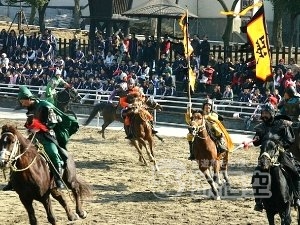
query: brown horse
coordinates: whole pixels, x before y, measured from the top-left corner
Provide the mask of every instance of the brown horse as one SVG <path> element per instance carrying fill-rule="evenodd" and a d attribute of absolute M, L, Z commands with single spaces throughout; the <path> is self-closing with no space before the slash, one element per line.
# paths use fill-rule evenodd
<path fill-rule="evenodd" d="M 90 187 L 84 182 L 79 180 L 76 176 L 75 167 L 75 163 L 71 155 L 68 157 L 67 166 L 64 172 L 63 179 L 68 188 L 71 189 L 76 205 L 76 213 L 73 213 L 68 205 L 65 197 L 61 191 L 54 186 L 54 182 L 53 175 L 50 173 L 49 166 L 44 157 L 39 153 L 39 149 L 32 142 L 32 140 L 27 139 L 18 131 L 16 127 L 9 125 L 3 125 L 0 142 L 0 165 L 2 169 L 9 168 L 12 170 L 11 177 L 11 182 L 13 187 L 27 211 L 29 219 L 31 225 L 36 225 L 37 221 L 33 205 L 33 200 L 36 200 L 42 203 L 46 211 L 48 222 L 54 225 L 57 224 L 51 205 L 50 194 L 60 203 L 65 210 L 68 218 L 71 221 L 78 219 L 78 215 L 81 218 L 86 218 L 87 214 L 82 207 L 82 199 L 90 195 Z"/>
<path fill-rule="evenodd" d="M 133 136 L 133 137 L 130 141 L 133 146 L 137 149 L 139 156 L 139 161 L 147 165 L 147 163 L 142 153 L 142 147 L 144 147 L 151 162 L 153 162 L 155 170 L 157 171 L 159 170 L 157 164 L 157 163 L 154 157 L 153 149 L 153 145 L 154 141 L 152 133 L 152 128 L 150 122 L 148 121 L 146 113 L 142 103 L 140 103 L 134 102 L 135 105 L 130 113 L 131 121 L 130 129 Z M 148 147 L 147 145 L 148 142 Z"/>
<path fill-rule="evenodd" d="M 207 128 L 208 128 L 208 121 L 206 121 L 202 113 L 198 112 L 193 114 L 193 120 L 191 125 L 188 130 L 194 134 L 193 149 L 197 163 L 198 163 L 200 171 L 204 174 L 206 179 L 211 187 L 216 200 L 220 200 L 220 196 L 217 187 L 222 184 L 219 173 L 221 169 L 222 172 L 227 185 L 229 185 L 229 180 L 227 171 L 229 152 L 218 153 L 217 148 L 215 143 L 211 137 L 209 132 Z M 211 171 L 212 167 L 214 175 L 212 177 Z"/>
<path fill-rule="evenodd" d="M 68 114 L 75 116 L 76 119 L 76 115 L 71 109 L 70 111 L 69 105 L 71 101 L 74 102 L 80 102 L 81 98 L 81 97 L 75 88 L 66 88 L 64 89 L 63 89 L 58 92 L 57 91 L 55 102 L 56 107 L 65 113 Z"/>
<path fill-rule="evenodd" d="M 102 129 L 98 132 L 101 133 L 103 138 L 105 139 L 105 134 L 104 132 L 107 127 L 114 121 L 118 121 L 123 123 L 124 121 L 121 115 L 121 109 L 117 110 L 119 106 L 112 104 L 114 103 L 106 102 L 102 102 L 95 105 L 88 118 L 83 125 L 85 126 L 89 124 L 98 113 L 100 112 L 103 117 L 104 122 L 102 126 L 101 125 Z M 154 101 L 149 98 L 145 101 L 145 103 L 149 110 L 162 110 L 162 109 L 161 105 Z M 155 135 L 159 140 L 163 141 L 163 138 L 162 138 L 156 134 Z"/>

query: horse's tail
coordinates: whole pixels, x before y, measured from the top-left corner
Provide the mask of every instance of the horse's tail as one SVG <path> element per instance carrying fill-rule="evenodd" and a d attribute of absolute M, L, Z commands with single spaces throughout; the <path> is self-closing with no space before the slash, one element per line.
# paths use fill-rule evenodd
<path fill-rule="evenodd" d="M 97 113 L 102 111 L 107 104 L 106 102 L 102 102 L 97 104 L 96 104 L 93 109 L 88 118 L 83 125 L 86 125 L 84 126 L 88 125 L 97 114 Z"/>
<path fill-rule="evenodd" d="M 82 179 L 77 176 L 78 177 L 76 177 L 79 188 L 79 193 L 78 193 L 81 199 L 85 199 L 91 196 L 92 192 L 91 186 Z"/>

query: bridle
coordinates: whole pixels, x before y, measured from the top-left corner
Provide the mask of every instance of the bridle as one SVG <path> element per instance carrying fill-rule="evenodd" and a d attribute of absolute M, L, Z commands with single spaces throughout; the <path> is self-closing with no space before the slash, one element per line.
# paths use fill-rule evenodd
<path fill-rule="evenodd" d="M 192 128 L 192 135 L 196 137 L 199 137 L 201 139 L 207 139 L 209 135 L 208 134 L 204 137 L 200 136 L 199 133 L 206 129 L 205 120 L 203 116 L 202 119 L 202 123 L 201 125 L 195 124 L 198 126 L 193 125 L 191 126 Z"/>
<path fill-rule="evenodd" d="M 21 148 L 20 142 L 17 137 L 16 135 L 11 132 L 5 132 L 1 134 L 1 140 L 4 135 L 10 135 L 14 137 L 13 146 L 11 151 L 9 151 L 6 147 L 1 149 L 0 154 L 0 166 L 1 166 L 3 170 L 9 166 L 13 172 L 19 172 L 24 171 L 30 168 L 31 166 L 35 161 L 37 157 L 37 154 L 34 158 L 29 165 L 24 168 L 20 169 L 17 168 L 16 164 L 18 159 L 20 159 L 27 151 L 32 143 L 32 142 L 35 137 L 35 133 L 33 136 L 30 142 L 27 146 L 24 152 L 21 153 L 20 150 L 20 146 Z M 8 159 L 6 159 L 6 156 L 8 156 Z M 6 139 L 7 137 L 3 138 Z M 7 165 L 7 167 L 4 166 Z"/>
<path fill-rule="evenodd" d="M 284 152 L 285 151 L 283 147 L 278 145 L 275 148 L 275 154 L 271 157 L 269 153 L 268 152 L 264 152 L 259 156 L 259 160 L 264 157 L 270 160 L 271 164 L 271 168 L 273 166 L 278 166 L 281 164 L 278 161 L 278 159 L 280 152 Z"/>

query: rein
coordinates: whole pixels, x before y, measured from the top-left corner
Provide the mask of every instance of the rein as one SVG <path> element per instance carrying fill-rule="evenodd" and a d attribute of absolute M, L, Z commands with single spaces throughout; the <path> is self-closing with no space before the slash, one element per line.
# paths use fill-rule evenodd
<path fill-rule="evenodd" d="M 269 153 L 265 152 L 262 153 L 259 158 L 260 160 L 263 157 L 265 157 L 270 160 L 271 164 L 271 166 L 278 166 L 281 164 L 278 162 L 279 152 L 284 152 L 285 150 L 281 147 L 279 146 L 276 148 L 277 150 L 273 157 L 271 157 Z"/>
<path fill-rule="evenodd" d="M 11 162 L 11 166 L 12 171 L 16 172 L 20 172 L 24 171 L 28 169 L 32 166 L 35 161 L 37 157 L 37 154 L 28 166 L 24 168 L 20 169 L 17 168 L 16 164 L 18 159 L 20 159 L 27 151 L 31 145 L 35 137 L 36 133 L 35 132 L 31 139 L 29 144 L 27 146 L 24 152 L 16 156 L 15 156 L 19 151 L 20 153 L 20 143 L 17 137 L 16 140 L 14 143 L 13 149 L 11 152 L 9 156 L 8 162 Z M 16 137 L 16 135 L 10 132 L 4 132 L 2 135 L 6 134 L 11 135 L 15 137 Z"/>
<path fill-rule="evenodd" d="M 202 120 L 202 124 L 198 126 L 196 126 L 194 132 L 193 130 L 193 135 L 197 137 L 199 137 L 199 138 L 204 140 L 208 138 L 209 135 L 208 134 L 204 137 L 202 137 L 198 134 L 201 132 L 206 128 L 205 123 L 204 117 Z"/>

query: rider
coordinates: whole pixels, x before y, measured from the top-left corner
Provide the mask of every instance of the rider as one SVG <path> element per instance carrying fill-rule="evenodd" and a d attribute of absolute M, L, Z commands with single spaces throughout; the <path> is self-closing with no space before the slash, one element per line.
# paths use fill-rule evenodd
<path fill-rule="evenodd" d="M 18 99 L 22 106 L 27 108 L 27 120 L 24 126 L 34 134 L 35 132 L 35 138 L 43 145 L 44 149 L 51 161 L 52 166 L 51 167 L 54 177 L 57 188 L 63 188 L 64 186 L 61 177 L 63 173 L 63 167 L 66 166 L 67 157 L 66 146 L 71 135 L 77 131 L 79 127 L 78 122 L 75 118 L 68 116 L 60 111 L 52 104 L 46 101 L 40 100 L 34 97 L 30 90 L 25 86 L 20 86 L 18 95 Z M 11 190 L 10 182 L 3 190 Z"/>
<path fill-rule="evenodd" d="M 61 85 L 62 85 L 66 88 L 70 88 L 72 86 L 66 82 L 61 76 L 62 72 L 60 69 L 57 69 L 55 72 L 55 74 L 52 79 L 48 82 L 46 89 L 46 100 L 51 103 L 55 105 L 56 101 L 56 88 Z"/>
<path fill-rule="evenodd" d="M 278 107 L 280 110 L 280 114 L 289 116 L 292 120 L 294 122 L 299 122 L 300 120 L 300 96 L 295 87 L 294 86 L 290 86 L 285 89 L 284 96 L 280 103 L 279 102 Z"/>
<path fill-rule="evenodd" d="M 127 82 L 127 91 L 125 95 L 120 96 L 119 103 L 122 108 L 122 114 L 125 114 L 124 125 L 125 132 L 127 136 L 124 138 L 128 139 L 132 139 L 133 137 L 133 135 L 130 130 L 130 125 L 131 121 L 130 120 L 130 116 L 126 113 L 132 106 L 132 104 L 128 102 L 127 96 L 130 94 L 136 94 L 142 98 L 144 97 L 144 93 L 142 93 L 142 89 L 138 88 L 140 87 L 135 86 L 135 81 L 133 78 L 129 78 Z M 147 117 L 151 124 L 152 124 L 153 118 L 151 114 L 146 110 L 143 111 L 146 113 Z M 153 134 L 157 133 L 152 126 L 152 132 Z"/>
<path fill-rule="evenodd" d="M 275 116 L 275 109 L 273 105 L 269 103 L 267 103 L 261 107 L 261 118 L 262 122 L 255 127 L 255 135 L 253 139 L 253 145 L 258 146 L 262 144 L 266 140 L 271 137 L 277 137 L 285 151 L 281 152 L 278 158 L 278 160 L 283 168 L 290 176 L 294 187 L 294 191 L 295 205 L 300 207 L 300 177 L 297 171 L 294 161 L 293 155 L 289 151 L 289 147 L 295 142 L 295 137 L 292 126 L 291 127 L 292 122 L 284 119 L 280 118 L 280 116 Z M 255 200 L 256 204 L 254 210 L 261 212 L 264 208 L 262 203 L 262 199 L 255 196 Z M 257 167 L 255 171 L 259 171 L 259 167 Z M 254 183 L 254 175 L 252 181 Z"/>
<path fill-rule="evenodd" d="M 203 103 L 202 109 L 203 111 L 204 118 L 211 123 L 212 133 L 212 138 L 216 141 L 216 145 L 218 153 L 222 153 L 222 152 L 231 150 L 233 147 L 233 143 L 227 131 L 220 121 L 224 119 L 212 110 L 213 101 L 210 99 L 206 99 Z M 188 132 L 187 138 L 189 145 L 190 155 L 188 159 L 190 160 L 194 160 L 195 158 L 192 146 L 194 138 L 193 134 L 189 133 Z M 190 125 L 192 118 L 191 112 L 190 107 L 191 109 L 191 104 L 188 104 L 188 108 L 185 117 L 187 124 Z"/>
<path fill-rule="evenodd" d="M 116 95 L 118 95 L 118 93 L 122 91 L 126 91 L 127 89 L 127 74 L 123 72 L 122 72 L 119 77 L 120 83 L 116 85 L 115 89 L 113 90 L 108 98 L 108 102 L 112 103 L 113 100 Z"/>

